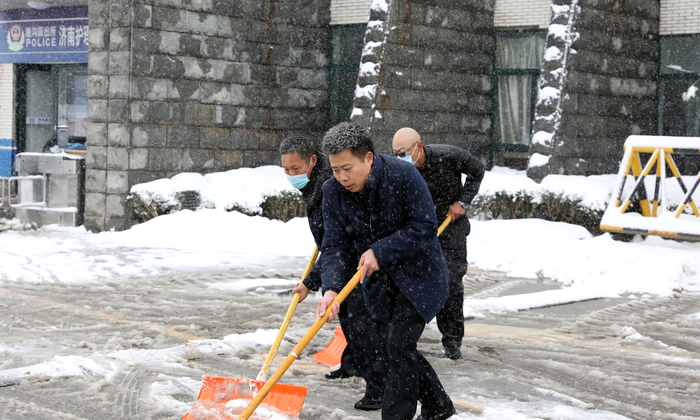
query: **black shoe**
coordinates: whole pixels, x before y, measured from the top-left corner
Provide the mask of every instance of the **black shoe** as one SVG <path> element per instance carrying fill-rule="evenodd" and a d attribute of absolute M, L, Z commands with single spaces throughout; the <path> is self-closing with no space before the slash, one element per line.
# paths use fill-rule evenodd
<path fill-rule="evenodd" d="M 382 408 L 383 400 L 382 398 L 373 398 L 363 397 L 362 399 L 354 404 L 354 408 L 360 410 L 370 411 L 375 410 L 379 410 Z"/>
<path fill-rule="evenodd" d="M 452 405 L 446 412 L 439 414 L 435 416 L 427 417 L 422 414 L 417 417 L 416 420 L 445 420 L 456 414 L 456 409 Z"/>
<path fill-rule="evenodd" d="M 337 370 L 326 373 L 325 376 L 326 378 L 331 380 L 338 379 L 342 379 L 351 377 L 356 375 L 353 373 L 351 373 L 341 369 L 337 369 Z"/>
<path fill-rule="evenodd" d="M 462 358 L 462 356 L 461 351 L 459 347 L 444 347 L 443 350 L 444 357 L 453 360 L 457 360 Z"/>

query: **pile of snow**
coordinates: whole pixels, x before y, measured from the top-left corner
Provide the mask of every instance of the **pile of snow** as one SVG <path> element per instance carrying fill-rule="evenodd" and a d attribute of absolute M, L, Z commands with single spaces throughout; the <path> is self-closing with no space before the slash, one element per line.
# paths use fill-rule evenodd
<path fill-rule="evenodd" d="M 538 200 L 545 193 L 561 194 L 566 197 L 582 199 L 581 205 L 594 210 L 604 210 L 606 207 L 615 185 L 616 175 L 597 175 L 587 176 L 565 175 L 547 175 L 540 184 L 527 177 L 526 172 L 508 168 L 496 167 L 486 172 L 477 196 L 484 196 L 493 195 L 498 192 L 503 192 L 513 195 L 518 192 L 524 192 Z"/>
<path fill-rule="evenodd" d="M 222 172 L 203 175 L 196 173 L 182 173 L 169 178 L 165 178 L 146 183 L 134 185 L 131 189 L 131 194 L 138 195 L 146 202 L 154 200 L 165 203 L 177 204 L 177 193 L 185 191 L 199 191 L 201 199 L 201 208 L 229 209 L 237 206 L 255 213 L 261 211 L 260 205 L 263 201 L 265 195 L 272 195 L 284 191 L 297 192 L 287 180 L 282 168 L 278 166 L 263 166 L 256 168 L 243 168 Z"/>
<path fill-rule="evenodd" d="M 613 240 L 609 233 L 594 237 L 583 227 L 562 223 L 531 219 L 510 220 L 471 221 L 472 230 L 468 240 L 468 257 L 470 264 L 483 269 L 503 272 L 508 276 L 526 278 L 550 278 L 562 284 L 561 289 L 535 293 L 465 301 L 465 316 L 482 317 L 484 312 L 507 312 L 599 298 L 616 297 L 629 293 L 667 295 L 676 290 L 700 291 L 700 243 L 677 242 L 653 236 L 627 243 Z"/>

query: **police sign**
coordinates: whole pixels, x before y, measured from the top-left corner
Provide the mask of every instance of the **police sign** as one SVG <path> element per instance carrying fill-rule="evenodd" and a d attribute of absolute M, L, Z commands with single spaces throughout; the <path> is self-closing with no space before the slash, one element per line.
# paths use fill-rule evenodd
<path fill-rule="evenodd" d="M 0 35 L 5 34 L 6 42 L 0 37 L 0 63 L 50 63 L 87 62 L 88 46 L 88 20 L 86 7 L 77 7 L 73 8 L 57 8 L 44 11 L 32 10 L 22 10 L 0 11 Z"/>

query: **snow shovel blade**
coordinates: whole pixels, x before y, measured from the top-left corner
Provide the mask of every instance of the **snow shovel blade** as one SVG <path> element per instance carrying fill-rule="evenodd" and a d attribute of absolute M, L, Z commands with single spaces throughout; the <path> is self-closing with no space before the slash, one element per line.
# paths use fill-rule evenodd
<path fill-rule="evenodd" d="M 335 335 L 328 345 L 322 350 L 313 355 L 312 357 L 317 363 L 333 366 L 338 365 L 341 361 L 342 355 L 347 343 L 345 336 L 340 326 L 335 326 Z"/>
<path fill-rule="evenodd" d="M 184 416 L 182 420 L 228 420 L 237 419 L 239 414 L 245 409 L 248 404 L 266 383 L 262 381 L 204 375 L 203 382 L 197 401 L 189 412 Z M 277 383 L 272 388 L 265 398 L 265 405 L 272 411 L 277 411 L 291 417 L 299 416 L 307 393 L 307 388 L 303 386 Z M 227 401 L 244 400 L 242 404 L 235 403 L 227 405 Z"/>

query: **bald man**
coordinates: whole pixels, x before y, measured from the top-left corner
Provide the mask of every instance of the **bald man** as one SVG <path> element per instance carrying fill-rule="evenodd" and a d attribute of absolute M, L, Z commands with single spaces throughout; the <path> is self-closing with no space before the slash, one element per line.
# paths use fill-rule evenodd
<path fill-rule="evenodd" d="M 483 163 L 464 149 L 449 145 L 424 145 L 418 132 L 411 128 L 406 127 L 399 130 L 394 135 L 392 144 L 394 155 L 411 163 L 416 167 L 426 182 L 432 197 L 438 222 L 441 223 L 450 214 L 454 220 L 439 238 L 450 273 L 450 290 L 448 300 L 437 316 L 437 324 L 442 336 L 443 352 L 445 357 L 453 360 L 461 358 L 461 346 L 464 333 L 463 301 L 464 289 L 462 280 L 468 268 L 466 240 L 470 230 L 468 218 L 464 216 L 466 207 L 470 204 L 477 193 L 485 171 Z M 462 175 L 466 175 L 466 180 L 462 183 Z"/>

